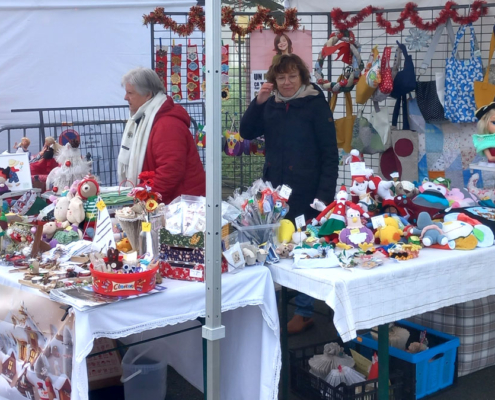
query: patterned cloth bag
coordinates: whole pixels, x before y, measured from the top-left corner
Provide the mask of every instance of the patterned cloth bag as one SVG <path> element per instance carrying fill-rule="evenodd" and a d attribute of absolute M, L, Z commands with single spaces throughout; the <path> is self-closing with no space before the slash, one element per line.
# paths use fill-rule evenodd
<path fill-rule="evenodd" d="M 476 40 L 474 29 L 471 23 L 460 27 L 457 33 L 451 56 L 446 60 L 445 103 L 445 115 L 450 121 L 455 123 L 462 122 L 476 122 L 475 114 L 476 108 L 474 96 L 474 81 L 478 81 L 483 80 L 483 68 L 481 56 Z M 471 34 L 470 41 L 470 58 L 462 60 L 456 58 L 458 44 L 460 40 L 464 35 L 466 26 L 469 26 Z"/>

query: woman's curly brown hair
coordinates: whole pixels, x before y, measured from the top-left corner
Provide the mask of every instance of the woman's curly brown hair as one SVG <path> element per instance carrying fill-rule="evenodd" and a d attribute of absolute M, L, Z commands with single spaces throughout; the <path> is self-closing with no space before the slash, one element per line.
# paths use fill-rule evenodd
<path fill-rule="evenodd" d="M 274 89 L 277 89 L 276 77 L 280 74 L 289 73 L 293 71 L 298 71 L 300 75 L 301 79 L 301 83 L 304 85 L 310 85 L 310 73 L 307 67 L 301 58 L 295 54 L 291 54 L 287 55 L 283 55 L 276 57 L 276 58 L 270 67 L 266 75 L 267 82 L 274 84 Z"/>

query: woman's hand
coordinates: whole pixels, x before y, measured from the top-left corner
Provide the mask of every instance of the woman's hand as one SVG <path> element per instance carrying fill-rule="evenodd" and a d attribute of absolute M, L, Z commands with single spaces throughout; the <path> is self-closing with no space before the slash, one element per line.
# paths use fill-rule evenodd
<path fill-rule="evenodd" d="M 271 83 L 265 82 L 258 93 L 256 102 L 259 106 L 260 105 L 266 102 L 271 95 L 272 90 L 273 92 L 273 86 L 275 86 Z"/>

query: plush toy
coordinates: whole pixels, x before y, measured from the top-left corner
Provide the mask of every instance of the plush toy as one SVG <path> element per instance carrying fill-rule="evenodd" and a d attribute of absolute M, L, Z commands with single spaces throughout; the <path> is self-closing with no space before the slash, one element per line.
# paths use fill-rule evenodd
<path fill-rule="evenodd" d="M 9 179 L 10 173 L 10 168 L 8 167 L 6 168 L 0 168 L 0 194 L 4 194 L 5 193 L 10 192 L 10 190 L 7 184 L 7 180 Z"/>
<path fill-rule="evenodd" d="M 281 243 L 276 249 L 277 256 L 278 254 L 280 258 L 289 258 L 289 256 L 290 252 L 294 249 L 295 245 L 290 243 L 288 244 Z"/>
<path fill-rule="evenodd" d="M 482 200 L 489 199 L 493 201 L 495 201 L 495 189 L 481 189 L 477 187 L 478 182 L 480 178 L 479 174 L 478 173 L 474 173 L 470 178 L 468 182 L 467 189 L 470 193 L 476 196 L 480 199 Z"/>
<path fill-rule="evenodd" d="M 418 188 L 412 183 L 408 181 L 400 181 L 395 184 L 395 195 L 404 195 L 408 198 L 413 198 L 419 194 L 420 193 Z"/>
<path fill-rule="evenodd" d="M 359 211 L 351 208 L 349 208 L 346 213 L 347 225 L 339 234 L 339 240 L 340 242 L 357 248 L 359 245 L 373 242 L 373 234 L 371 230 L 364 226 L 361 221 L 361 215 Z"/>
<path fill-rule="evenodd" d="M 443 233 L 442 228 L 443 227 L 442 223 L 432 221 L 431 217 L 428 212 L 423 211 L 419 214 L 417 222 L 417 227 L 410 230 L 413 235 L 419 235 L 422 242 L 424 246 L 428 247 L 434 244 L 446 245 L 448 242 L 447 236 Z"/>
<path fill-rule="evenodd" d="M 487 105 L 480 108 L 476 111 L 475 115 L 478 120 L 477 127 L 479 133 L 472 136 L 473 143 L 477 153 L 486 157 L 489 165 L 494 165 L 495 161 L 495 102 L 492 102 Z"/>
<path fill-rule="evenodd" d="M 394 188 L 394 181 L 386 181 L 377 176 L 372 176 L 370 180 L 369 186 L 372 191 L 375 201 L 381 203 L 381 212 L 385 213 L 398 214 L 407 218 L 409 217 L 409 213 L 405 208 L 400 206 L 394 201 L 394 197 L 392 191 L 393 186 Z"/>
<path fill-rule="evenodd" d="M 303 241 L 307 239 L 307 237 L 306 233 L 302 232 L 301 229 L 298 229 L 298 231 L 292 234 L 292 243 L 296 244 L 297 245 L 301 244 Z"/>
<path fill-rule="evenodd" d="M 382 245 L 388 245 L 393 243 L 397 243 L 400 239 L 403 233 L 403 231 L 399 228 L 399 224 L 395 218 L 391 217 L 386 217 L 384 218 L 386 226 L 384 227 L 379 227 L 375 233 L 375 237 L 379 240 Z"/>
<path fill-rule="evenodd" d="M 65 228 L 71 224 L 67 220 L 67 212 L 69 208 L 70 198 L 66 196 L 58 198 L 52 196 L 50 199 L 55 203 L 54 214 L 56 221 L 60 223 L 62 228 Z"/>
<path fill-rule="evenodd" d="M 322 224 L 318 234 L 320 237 L 329 236 L 345 228 L 345 224 L 346 206 L 358 211 L 367 217 L 369 215 L 364 212 L 360 206 L 353 203 L 348 200 L 348 194 L 345 186 L 343 184 L 340 190 L 335 197 L 337 199 L 327 206 L 313 221 L 313 225 Z"/>
<path fill-rule="evenodd" d="M 447 191 L 446 197 L 449 202 L 451 208 L 461 208 L 477 206 L 478 204 L 478 200 L 474 194 L 470 193 L 467 189 L 463 188 L 459 189 L 460 188 L 453 188 Z"/>
<path fill-rule="evenodd" d="M 372 198 L 368 188 L 370 182 L 361 177 L 356 177 L 352 182 L 350 190 L 351 196 L 355 196 L 359 198 L 357 203 L 365 212 L 372 211 L 376 208 L 376 201 Z"/>
<path fill-rule="evenodd" d="M 283 243 L 287 243 L 291 241 L 292 237 L 292 235 L 295 231 L 295 227 L 291 220 L 283 219 L 280 222 L 280 226 L 278 232 L 278 238 L 279 242 Z"/>
<path fill-rule="evenodd" d="M 126 253 L 132 250 L 132 246 L 128 238 L 123 238 L 123 239 L 116 243 L 117 250 L 118 250 L 121 252 Z"/>
<path fill-rule="evenodd" d="M 78 226 L 85 218 L 85 214 L 82 199 L 77 196 L 73 197 L 70 193 L 66 196 L 69 200 L 69 205 L 67 211 L 67 218 L 68 222 L 74 225 Z"/>
<path fill-rule="evenodd" d="M 43 225 L 43 229 L 42 230 L 43 232 L 42 236 L 43 240 L 47 242 L 53 238 L 57 229 L 61 228 L 61 225 L 57 226 L 57 222 L 53 221 L 52 222 L 48 222 Z"/>
<path fill-rule="evenodd" d="M 110 266 L 114 271 L 119 270 L 123 268 L 123 262 L 119 259 L 120 253 L 118 249 L 110 248 L 109 248 L 107 252 L 107 266 Z"/>

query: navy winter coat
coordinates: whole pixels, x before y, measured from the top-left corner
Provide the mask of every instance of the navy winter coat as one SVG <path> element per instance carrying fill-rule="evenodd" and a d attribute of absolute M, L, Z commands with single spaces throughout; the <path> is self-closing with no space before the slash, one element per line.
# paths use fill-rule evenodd
<path fill-rule="evenodd" d="M 292 220 L 303 213 L 306 219 L 314 218 L 318 213 L 309 206 L 317 198 L 328 204 L 334 200 L 338 170 L 339 157 L 337 147 L 335 128 L 331 111 L 323 93 L 317 86 L 313 85 L 317 92 L 311 90 L 312 94 L 294 99 L 287 102 L 276 102 L 274 96 L 270 97 L 265 103 L 257 106 L 255 98 L 243 116 L 240 125 L 240 135 L 245 139 L 253 139 L 265 135 L 265 163 L 263 171 L 263 180 L 271 182 L 274 187 L 285 183 L 293 189 L 289 202 L 290 208 L 288 218 Z"/>

